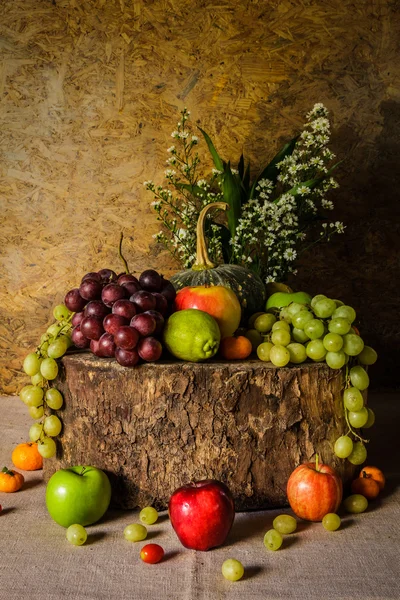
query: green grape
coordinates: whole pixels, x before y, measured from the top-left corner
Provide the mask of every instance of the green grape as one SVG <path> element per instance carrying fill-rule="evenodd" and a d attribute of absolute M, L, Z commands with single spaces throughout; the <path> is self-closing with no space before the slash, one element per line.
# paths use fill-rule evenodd
<path fill-rule="evenodd" d="M 338 317 L 343 318 L 347 320 L 352 324 L 356 317 L 356 313 L 355 310 L 351 307 L 347 305 L 343 305 L 335 309 L 332 315 L 332 319 L 340 318 Z"/>
<path fill-rule="evenodd" d="M 286 321 L 282 320 L 278 320 L 280 321 L 275 322 L 272 327 L 272 332 L 274 332 L 278 330 L 284 330 L 290 333 L 291 327 L 290 329 L 290 324 Z"/>
<path fill-rule="evenodd" d="M 56 361 L 52 358 L 48 357 L 50 358 L 45 358 L 42 362 L 40 366 L 40 371 L 43 376 L 44 377 L 49 380 L 52 380 L 56 378 L 58 374 L 58 365 Z"/>
<path fill-rule="evenodd" d="M 259 332 L 263 334 L 267 333 L 272 330 L 271 329 L 273 325 L 276 321 L 276 317 L 273 314 L 267 313 L 261 315 L 255 320 L 254 324 L 254 328 Z"/>
<path fill-rule="evenodd" d="M 313 360 L 320 361 L 325 358 L 327 352 L 325 348 L 321 339 L 313 339 L 307 344 L 306 351 L 307 356 Z"/>
<path fill-rule="evenodd" d="M 254 323 L 257 318 L 262 315 L 266 314 L 266 312 L 260 311 L 261 312 L 257 312 L 251 315 L 248 321 L 248 329 L 254 329 Z"/>
<path fill-rule="evenodd" d="M 30 388 L 23 393 L 23 402 L 28 406 L 38 407 L 42 404 L 43 400 L 44 392 L 42 387 L 36 386 L 25 386 Z"/>
<path fill-rule="evenodd" d="M 343 397 L 345 407 L 350 411 L 357 411 L 361 410 L 364 405 L 364 401 L 363 397 L 361 393 L 356 387 L 351 387 L 344 390 Z"/>
<path fill-rule="evenodd" d="M 302 330 L 294 327 L 291 332 L 292 339 L 296 341 L 294 342 L 302 343 L 302 344 L 310 340 L 310 339 L 306 333 Z"/>
<path fill-rule="evenodd" d="M 324 528 L 328 531 L 335 531 L 339 528 L 341 524 L 341 520 L 340 518 L 337 514 L 333 513 L 328 513 L 323 517 L 322 521 L 322 524 Z"/>
<path fill-rule="evenodd" d="M 375 350 L 371 347 L 365 345 L 363 349 L 358 356 L 358 358 L 359 362 L 367 366 L 372 365 L 376 362 L 377 358 L 377 354 Z"/>
<path fill-rule="evenodd" d="M 367 451 L 364 445 L 361 441 L 358 441 L 354 443 L 354 444 L 352 453 L 348 456 L 348 460 L 354 465 L 360 465 L 365 462 L 365 461 L 367 457 Z"/>
<path fill-rule="evenodd" d="M 53 310 L 53 314 L 54 318 L 58 321 L 61 321 L 69 318 L 72 313 L 69 310 L 64 304 L 60 304 L 60 305 L 55 306 Z"/>
<path fill-rule="evenodd" d="M 364 347 L 364 343 L 361 337 L 356 334 L 349 333 L 349 334 L 344 335 L 343 340 L 344 341 L 343 346 L 343 351 L 350 356 L 354 356 L 358 355 L 362 351 Z"/>
<path fill-rule="evenodd" d="M 265 362 L 266 362 L 270 361 L 270 354 L 271 348 L 275 347 L 274 346 L 271 342 L 262 342 L 257 348 L 257 355 L 259 359 Z"/>
<path fill-rule="evenodd" d="M 51 337 L 47 341 L 52 342 L 51 338 L 56 338 L 60 333 L 61 330 L 63 329 L 64 325 L 62 322 L 56 322 L 51 325 L 47 328 L 46 333 Z"/>
<path fill-rule="evenodd" d="M 140 511 L 139 516 L 140 521 L 141 521 L 147 525 L 151 525 L 155 523 L 158 519 L 158 513 L 156 509 L 150 506 L 144 508 Z"/>
<path fill-rule="evenodd" d="M 305 324 L 304 329 L 305 334 L 312 340 L 320 338 L 324 335 L 324 325 L 322 321 L 318 319 L 312 319 Z"/>
<path fill-rule="evenodd" d="M 324 298 L 315 303 L 313 307 L 313 311 L 315 315 L 319 318 L 327 318 L 331 316 L 337 308 L 336 304 L 334 300 L 328 298 Z"/>
<path fill-rule="evenodd" d="M 227 559 L 223 562 L 221 570 L 224 578 L 230 581 L 236 581 L 240 580 L 243 576 L 244 572 L 244 568 L 241 562 L 235 559 Z"/>
<path fill-rule="evenodd" d="M 369 384 L 369 377 L 367 373 L 363 367 L 358 365 L 350 368 L 350 378 L 352 385 L 356 388 L 360 390 L 364 390 L 368 388 Z"/>
<path fill-rule="evenodd" d="M 43 430 L 43 425 L 39 423 L 35 423 L 33 424 L 32 424 L 29 430 L 29 437 L 30 441 L 34 442 L 38 441 L 42 434 Z"/>
<path fill-rule="evenodd" d="M 141 524 L 134 523 L 126 526 L 123 533 L 124 537 L 127 541 L 135 542 L 142 541 L 147 538 L 147 530 L 145 526 Z"/>
<path fill-rule="evenodd" d="M 339 352 L 332 352 L 328 351 L 325 357 L 325 360 L 328 366 L 333 369 L 341 369 L 346 363 L 346 354 L 341 350 L 337 351 Z"/>
<path fill-rule="evenodd" d="M 281 533 L 275 529 L 271 529 L 265 533 L 263 541 L 266 548 L 270 550 L 275 551 L 277 550 L 281 547 L 283 540 Z"/>
<path fill-rule="evenodd" d="M 44 408 L 42 404 L 41 406 L 37 407 L 33 406 L 29 407 L 29 413 L 32 419 L 33 418 L 35 420 L 42 418 L 44 414 Z"/>
<path fill-rule="evenodd" d="M 292 318 L 292 323 L 293 321 L 293 317 L 301 311 L 303 311 L 307 310 L 306 306 L 303 304 L 295 302 L 290 303 L 287 308 L 288 309 L 288 313 Z"/>
<path fill-rule="evenodd" d="M 38 373 L 31 377 L 31 381 L 32 385 L 36 386 L 43 387 L 46 385 L 47 381 L 42 375 L 39 370 L 39 372 Z"/>
<path fill-rule="evenodd" d="M 87 534 L 86 530 L 82 525 L 78 524 L 73 524 L 68 527 L 66 531 L 66 537 L 68 541 L 72 544 L 76 546 L 81 546 L 86 542 L 87 538 Z"/>
<path fill-rule="evenodd" d="M 279 329 L 271 333 L 271 342 L 275 345 L 287 346 L 290 342 L 291 340 L 291 336 L 289 332 L 284 330 L 285 329 Z"/>
<path fill-rule="evenodd" d="M 345 305 L 344 304 L 344 302 L 340 301 L 342 300 L 334 299 L 334 303 L 335 302 L 337 307 Z"/>
<path fill-rule="evenodd" d="M 252 351 L 256 351 L 259 345 L 263 343 L 263 338 L 260 333 L 255 329 L 248 329 L 244 334 L 245 337 L 250 340 L 250 341 L 252 345 Z"/>
<path fill-rule="evenodd" d="M 45 418 L 43 425 L 44 432 L 47 436 L 54 437 L 58 436 L 62 428 L 62 424 L 59 418 L 55 415 L 50 415 Z"/>
<path fill-rule="evenodd" d="M 351 426 L 357 428 L 363 428 L 368 419 L 368 412 L 366 407 L 364 406 L 358 411 L 349 411 L 348 415 L 348 419 Z"/>
<path fill-rule="evenodd" d="M 306 348 L 300 343 L 293 342 L 287 345 L 286 347 L 289 352 L 290 356 L 290 362 L 297 364 L 303 363 L 307 358 Z"/>
<path fill-rule="evenodd" d="M 292 326 L 298 329 L 303 330 L 306 323 L 314 318 L 312 313 L 307 310 L 303 310 L 296 313 L 292 319 Z"/>
<path fill-rule="evenodd" d="M 27 355 L 24 360 L 23 365 L 23 369 L 26 374 L 30 376 L 34 376 L 35 375 L 39 372 L 40 366 L 40 361 L 41 363 L 39 356 L 34 352 L 32 352 Z"/>
<path fill-rule="evenodd" d="M 346 435 L 341 435 L 336 441 L 334 447 L 334 452 L 337 457 L 343 459 L 348 457 L 352 453 L 353 449 L 353 442 L 350 437 Z"/>
<path fill-rule="evenodd" d="M 351 323 L 346 319 L 341 317 L 337 317 L 330 320 L 328 324 L 328 329 L 331 333 L 335 333 L 340 335 L 344 335 L 348 333 L 349 332 L 351 327 Z"/>
<path fill-rule="evenodd" d="M 273 528 L 281 534 L 286 535 L 294 532 L 297 528 L 297 520 L 293 516 L 285 514 L 276 516 L 273 522 Z"/>
<path fill-rule="evenodd" d="M 343 339 L 339 334 L 333 333 L 328 333 L 324 336 L 323 341 L 324 346 L 328 352 L 337 352 L 342 349 L 343 343 Z"/>
<path fill-rule="evenodd" d="M 368 417 L 367 421 L 364 425 L 364 428 L 368 428 L 372 427 L 375 422 L 375 414 L 373 410 L 369 408 L 367 408 L 368 413 Z"/>
<path fill-rule="evenodd" d="M 312 308 L 314 308 L 315 304 L 319 301 L 323 299 L 328 298 L 323 294 L 318 294 L 312 298 L 311 303 L 310 303 Z"/>
<path fill-rule="evenodd" d="M 48 406 L 53 410 L 58 410 L 62 407 L 63 403 L 63 397 L 61 393 L 55 388 L 49 388 L 46 392 L 45 396 L 45 400 Z"/>
<path fill-rule="evenodd" d="M 37 386 L 30 385 L 26 385 L 20 390 L 19 395 L 20 399 L 26 404 L 26 403 L 28 399 L 30 390 L 34 387 L 36 387 Z"/>
<path fill-rule="evenodd" d="M 47 353 L 49 358 L 56 359 L 62 357 L 66 352 L 69 346 L 68 341 L 66 336 L 62 335 L 57 338 L 48 346 Z"/>
<path fill-rule="evenodd" d="M 275 366 L 280 367 L 286 366 L 290 361 L 290 354 L 286 347 L 279 345 L 274 345 L 270 351 L 270 360 Z"/>
<path fill-rule="evenodd" d="M 38 443 L 38 451 L 44 459 L 45 458 L 49 458 L 53 457 L 56 453 L 56 445 L 53 439 L 49 437 L 44 437 L 42 441 Z"/>
<path fill-rule="evenodd" d="M 60 337 L 63 339 L 65 339 L 65 341 L 67 345 L 67 349 L 72 346 L 73 346 L 72 335 L 72 330 L 68 332 L 63 332 Z"/>
<path fill-rule="evenodd" d="M 290 324 L 292 318 L 288 311 L 288 307 L 286 306 L 281 309 L 279 314 L 279 318 L 281 321 L 285 321 Z"/>
<path fill-rule="evenodd" d="M 363 512 L 367 509 L 368 505 L 368 501 L 364 495 L 358 494 L 354 494 L 349 496 L 344 500 L 343 505 L 346 511 L 350 513 L 358 514 Z"/>

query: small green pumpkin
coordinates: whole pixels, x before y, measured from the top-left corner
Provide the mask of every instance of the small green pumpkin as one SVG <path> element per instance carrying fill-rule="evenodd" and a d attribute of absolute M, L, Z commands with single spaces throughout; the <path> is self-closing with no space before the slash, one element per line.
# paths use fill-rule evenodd
<path fill-rule="evenodd" d="M 227 287 L 233 290 L 237 296 L 241 305 L 243 316 L 247 317 L 254 313 L 265 309 L 266 291 L 263 283 L 259 276 L 243 266 L 232 264 L 225 264 L 215 265 L 210 259 L 208 254 L 205 240 L 204 223 L 207 212 L 213 208 L 227 210 L 228 204 L 221 202 L 217 202 L 206 205 L 200 213 L 197 225 L 197 253 L 196 260 L 192 268 L 177 273 L 169 279 L 177 291 L 188 286 L 193 287 L 206 285 L 215 286 L 219 285 Z"/>

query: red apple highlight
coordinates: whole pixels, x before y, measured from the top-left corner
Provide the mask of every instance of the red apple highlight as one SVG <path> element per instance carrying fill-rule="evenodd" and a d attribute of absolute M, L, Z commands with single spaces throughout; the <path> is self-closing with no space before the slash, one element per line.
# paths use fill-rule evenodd
<path fill-rule="evenodd" d="M 318 463 L 318 456 L 315 463 L 306 463 L 299 466 L 293 471 L 289 478 L 287 486 L 287 495 L 289 503 L 294 513 L 300 518 L 311 521 L 322 521 L 323 517 L 328 513 L 336 513 L 342 500 L 343 491 L 341 478 L 333 468 L 327 465 Z"/>
<path fill-rule="evenodd" d="M 175 306 L 176 310 L 193 309 L 199 309 L 211 315 L 217 322 L 221 332 L 221 337 L 232 336 L 239 326 L 241 318 L 241 307 L 238 299 L 235 293 L 230 289 L 224 286 L 206 286 L 190 287 L 182 288 L 177 294 L 175 300 Z"/>
<path fill-rule="evenodd" d="M 185 485 L 177 489 L 172 495 L 169 502 L 169 514 L 172 526 L 183 546 L 190 549 L 204 551 L 223 544 L 233 524 L 235 513 L 234 500 L 228 487 L 223 483 L 217 480 L 203 480 Z"/>

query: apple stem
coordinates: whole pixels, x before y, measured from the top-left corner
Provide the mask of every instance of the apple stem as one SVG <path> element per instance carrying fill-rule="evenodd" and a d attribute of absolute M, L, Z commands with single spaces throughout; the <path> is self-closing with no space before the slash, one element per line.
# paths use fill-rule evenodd
<path fill-rule="evenodd" d="M 81 473 L 80 474 L 81 476 L 85 473 L 86 469 L 87 468 L 83 466 L 82 469 Z"/>
<path fill-rule="evenodd" d="M 317 452 L 315 460 L 316 466 L 316 471 L 319 471 L 319 457 Z"/>
<path fill-rule="evenodd" d="M 216 265 L 210 260 L 207 249 L 205 238 L 204 223 L 207 212 L 211 209 L 216 208 L 223 210 L 227 210 L 230 206 L 224 202 L 215 202 L 207 205 L 201 211 L 197 223 L 196 233 L 197 239 L 196 260 L 192 268 L 194 270 L 205 270 L 214 268 Z"/>

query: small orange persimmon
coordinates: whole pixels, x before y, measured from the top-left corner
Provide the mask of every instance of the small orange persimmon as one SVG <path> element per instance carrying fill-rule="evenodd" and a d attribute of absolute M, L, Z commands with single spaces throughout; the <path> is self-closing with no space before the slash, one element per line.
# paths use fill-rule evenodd
<path fill-rule="evenodd" d="M 352 481 L 351 486 L 351 490 L 353 494 L 360 494 L 369 500 L 375 499 L 378 495 L 380 491 L 379 485 L 376 481 L 369 477 L 358 477 Z"/>
<path fill-rule="evenodd" d="M 252 350 L 252 345 L 251 341 L 247 338 L 243 336 L 228 336 L 221 339 L 219 350 L 222 357 L 228 360 L 236 360 L 245 359 L 251 354 Z"/>
<path fill-rule="evenodd" d="M 31 471 L 41 469 L 43 468 L 43 459 L 38 450 L 38 446 L 36 442 L 28 442 L 26 443 L 22 443 L 16 446 L 13 451 L 11 458 L 14 465 L 19 469 L 27 471 Z"/>
<path fill-rule="evenodd" d="M 24 478 L 22 474 L 14 470 L 10 470 L 5 466 L 0 472 L 0 492 L 5 492 L 9 493 L 18 491 L 23 486 L 24 482 Z"/>
<path fill-rule="evenodd" d="M 378 468 L 373 466 L 366 466 L 362 468 L 359 477 L 362 478 L 371 478 L 377 482 L 381 491 L 384 489 L 386 481 L 385 476 L 382 471 Z"/>

